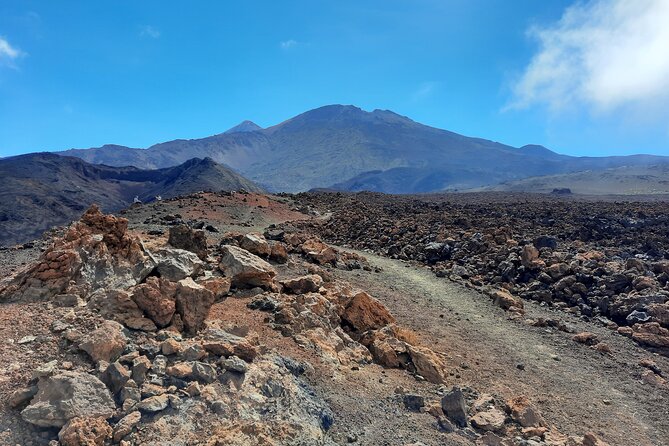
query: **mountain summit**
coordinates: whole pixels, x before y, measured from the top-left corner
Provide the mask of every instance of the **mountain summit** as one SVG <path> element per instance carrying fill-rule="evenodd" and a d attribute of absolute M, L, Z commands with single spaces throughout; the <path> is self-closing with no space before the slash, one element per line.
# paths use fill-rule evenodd
<path fill-rule="evenodd" d="M 236 133 L 251 132 L 263 130 L 260 126 L 249 120 L 246 120 L 224 132 L 226 134 Z"/>

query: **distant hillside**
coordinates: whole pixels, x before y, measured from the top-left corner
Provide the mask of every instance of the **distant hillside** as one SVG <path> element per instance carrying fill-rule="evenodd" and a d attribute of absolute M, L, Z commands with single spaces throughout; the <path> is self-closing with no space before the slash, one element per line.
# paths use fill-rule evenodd
<path fill-rule="evenodd" d="M 250 122 L 245 122 L 224 133 L 200 139 L 170 141 L 142 149 L 113 146 L 81 150 L 67 150 L 63 154 L 76 156 L 90 162 L 119 166 L 132 165 L 142 168 L 159 168 L 177 165 L 193 157 L 203 158 L 207 157 L 230 166 L 247 177 L 271 190 L 294 192 L 325 187 L 335 187 L 346 190 L 373 190 L 396 193 L 425 192 L 486 186 L 536 176 L 613 168 L 628 165 L 647 165 L 669 162 L 669 157 L 638 155 L 627 157 L 572 157 L 558 154 L 542 146 L 532 145 L 517 148 L 484 139 L 469 137 L 424 125 L 387 110 L 364 111 L 354 106 L 330 105 L 306 112 L 274 126 L 263 129 Z"/>
<path fill-rule="evenodd" d="M 157 170 L 141 170 L 134 167 L 114 167 L 90 164 L 74 157 L 66 157 L 48 153 L 39 153 L 0 159 L 0 176 L 2 183 L 0 190 L 0 246 L 36 238 L 52 226 L 66 223 L 78 217 L 91 203 L 98 203 L 106 211 L 119 210 L 131 204 L 135 195 L 144 200 L 151 200 L 157 195 L 167 198 L 202 190 L 235 190 L 262 191 L 258 186 L 226 167 L 218 164 L 210 159 L 193 159 L 174 167 Z"/>
<path fill-rule="evenodd" d="M 535 177 L 501 184 L 483 190 L 548 193 L 556 189 L 569 188 L 573 194 L 594 195 L 632 195 L 669 194 L 669 163 L 651 166 L 627 166 L 597 171 L 587 171 L 565 174 Z"/>

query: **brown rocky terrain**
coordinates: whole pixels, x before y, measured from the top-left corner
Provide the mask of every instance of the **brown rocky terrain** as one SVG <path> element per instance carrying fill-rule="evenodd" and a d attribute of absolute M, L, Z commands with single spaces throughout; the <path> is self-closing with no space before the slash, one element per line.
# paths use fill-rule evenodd
<path fill-rule="evenodd" d="M 571 224 L 555 216 L 554 231 L 537 224 L 537 235 L 529 230 L 541 208 L 539 202 L 519 200 L 515 217 L 508 203 L 491 200 L 453 202 L 436 197 L 420 199 L 371 195 L 353 196 L 333 194 L 278 197 L 241 193 L 203 193 L 130 208 L 119 216 L 105 215 L 93 207 L 71 226 L 55 231 L 29 246 L 0 251 L 4 279 L 0 285 L 0 444 L 103 445 L 305 445 L 326 444 L 397 445 L 483 444 L 488 445 L 661 445 L 669 438 L 667 358 L 650 351 L 644 339 L 662 339 L 664 326 L 650 302 L 634 308 L 653 319 L 614 329 L 614 316 L 586 299 L 624 298 L 640 303 L 648 288 L 662 296 L 667 284 L 654 265 L 663 265 L 662 204 L 608 204 L 550 203 L 557 216 L 570 215 Z M 588 292 L 576 293 L 591 268 L 589 261 L 601 262 L 603 289 L 585 282 Z M 649 223 L 629 233 L 604 218 L 610 213 Z M 564 235 L 569 226 L 590 228 L 591 238 L 579 244 Z M 570 268 L 558 280 L 540 281 L 541 272 L 563 262 Z M 490 265 L 503 254 L 514 270 L 498 280 Z M 605 286 L 612 273 L 631 278 L 624 289 L 611 291 Z M 559 246 L 531 249 L 539 235 L 556 238 Z M 552 298 L 537 299 L 530 283 L 541 282 Z M 586 226 L 588 209 L 596 209 L 599 226 Z M 442 244 L 436 258 L 425 255 L 428 243 Z M 603 260 L 579 258 L 599 247 Z M 578 279 L 563 289 L 554 285 L 570 275 Z M 383 256 L 347 249 L 342 244 L 377 252 Z M 456 265 L 471 270 L 467 275 L 456 274 Z M 649 288 L 633 284 L 648 276 Z M 495 229 L 505 236 L 493 238 L 487 235 Z"/>

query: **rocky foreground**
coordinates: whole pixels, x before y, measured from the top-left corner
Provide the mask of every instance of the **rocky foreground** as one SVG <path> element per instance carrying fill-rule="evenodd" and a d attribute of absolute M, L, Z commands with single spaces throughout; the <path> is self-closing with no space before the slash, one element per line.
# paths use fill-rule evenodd
<path fill-rule="evenodd" d="M 371 280 L 380 273 L 365 257 L 324 243 L 312 231 L 318 227 L 328 239 L 336 238 L 333 225 L 352 225 L 337 208 L 335 218 L 316 224 L 293 224 L 260 232 L 224 232 L 211 225 L 170 214 L 145 219 L 142 230 L 128 230 L 128 219 L 103 214 L 94 206 L 60 236 L 53 238 L 39 255 L 0 284 L 1 329 L 7 334 L 1 357 L 0 395 L 4 401 L 0 414 L 1 444 L 98 445 L 200 445 L 443 444 L 605 446 L 605 434 L 589 432 L 585 420 L 578 432 L 563 432 L 539 410 L 537 401 L 523 393 L 518 383 L 506 382 L 503 391 L 468 385 L 459 374 L 486 373 L 459 360 L 463 354 L 426 341 L 427 337 L 402 323 L 383 303 L 383 298 L 342 279 L 345 274 L 363 274 Z M 379 250 L 382 237 L 416 233 L 403 230 L 404 216 L 395 213 L 396 229 L 384 228 L 373 212 L 385 212 L 384 208 L 356 202 L 361 207 L 350 212 L 367 225 L 338 227 L 337 238 L 350 242 L 367 230 L 371 246 Z M 375 420 L 355 419 L 341 401 L 352 392 L 376 414 L 381 407 L 386 414 L 377 442 L 362 434 Z M 525 268 L 526 248 L 511 243 L 515 227 L 500 244 L 521 257 L 515 271 L 529 274 L 552 266 L 544 246 Z M 508 315 L 521 317 L 525 307 L 512 282 L 501 281 L 491 294 Z M 215 207 L 215 198 L 204 196 L 188 197 L 174 204 L 185 213 Z M 643 378 L 664 393 L 662 370 L 648 359 Z M 581 331 L 574 338 L 606 354 L 606 344 Z M 467 229 L 443 239 L 422 242 L 458 247 Z M 437 271 L 454 270 L 454 260 L 427 260 Z M 636 326 L 662 328 L 659 322 L 645 321 L 631 326 L 631 335 L 644 332 Z M 409 236 L 393 242 L 408 259 Z M 427 213 L 413 220 L 415 226 L 428 224 Z M 276 209 L 277 203 L 262 201 L 259 208 Z M 413 251 L 425 253 L 425 246 L 415 241 Z M 471 244 L 466 254 L 482 256 Z M 394 389 L 380 397 L 377 392 L 390 386 Z M 488 235 L 474 237 L 492 244 Z M 464 276 L 477 281 L 473 271 Z"/>
<path fill-rule="evenodd" d="M 429 266 L 438 277 L 447 277 L 483 291 L 506 308 L 522 315 L 523 301 L 534 301 L 565 311 L 606 326 L 652 351 L 669 356 L 669 202 L 632 202 L 581 201 L 520 194 L 472 194 L 415 198 L 372 194 L 323 194 L 299 195 L 302 203 L 333 214 L 328 220 L 306 222 L 300 226 L 337 244 L 370 250 L 395 259 L 418 261 Z M 574 340 L 595 345 L 599 342 L 595 337 L 583 335 Z M 552 325 L 553 321 L 534 321 L 539 326 Z"/>

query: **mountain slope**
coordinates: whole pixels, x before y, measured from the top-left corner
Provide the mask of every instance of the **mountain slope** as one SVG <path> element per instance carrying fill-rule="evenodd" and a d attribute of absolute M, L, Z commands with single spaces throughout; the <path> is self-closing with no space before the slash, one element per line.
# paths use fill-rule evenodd
<path fill-rule="evenodd" d="M 555 175 L 535 177 L 504 183 L 484 189 L 486 190 L 524 192 L 550 193 L 554 189 L 570 189 L 572 193 L 587 195 L 632 195 L 669 194 L 669 163 L 651 166 L 627 166 L 596 171 L 587 171 Z"/>
<path fill-rule="evenodd" d="M 516 148 L 492 141 L 469 137 L 424 125 L 387 110 L 364 111 L 354 106 L 330 105 L 306 112 L 272 127 L 261 129 L 251 123 L 243 123 L 225 133 L 199 139 L 177 140 L 154 145 L 145 150 L 114 146 L 62 152 L 88 161 L 120 166 L 131 165 L 143 168 L 160 168 L 179 164 L 193 157 L 211 157 L 214 161 L 228 165 L 270 190 L 294 192 L 335 185 L 340 189 L 353 190 L 375 186 L 382 192 L 426 192 L 466 187 L 479 187 L 536 176 L 637 165 L 657 164 L 669 159 L 665 157 L 640 155 L 629 157 L 578 158 L 557 154 L 544 147 L 532 145 Z"/>
<path fill-rule="evenodd" d="M 135 196 L 143 200 L 151 200 L 157 195 L 167 198 L 201 190 L 237 190 L 262 191 L 258 186 L 226 167 L 217 164 L 210 159 L 192 159 L 178 166 L 157 170 L 141 170 L 134 167 L 114 167 L 90 164 L 74 157 L 67 157 L 46 153 L 38 153 L 7 158 L 0 160 L 0 176 L 3 186 L 0 190 L 0 245 L 28 240 L 36 237 L 52 226 L 66 223 L 77 217 L 92 203 L 97 203 L 107 211 L 122 209 L 132 203 Z"/>

